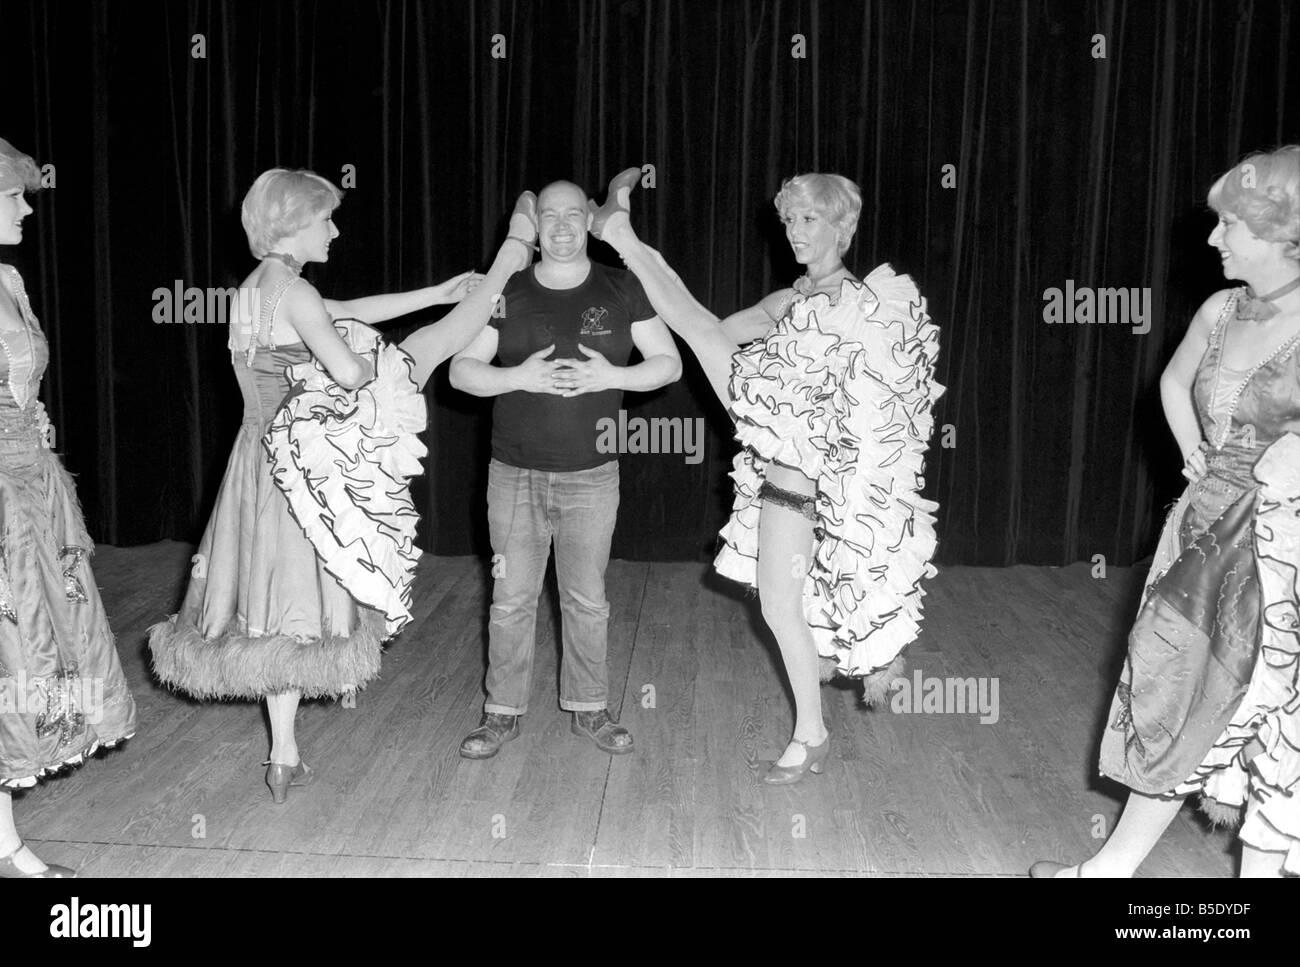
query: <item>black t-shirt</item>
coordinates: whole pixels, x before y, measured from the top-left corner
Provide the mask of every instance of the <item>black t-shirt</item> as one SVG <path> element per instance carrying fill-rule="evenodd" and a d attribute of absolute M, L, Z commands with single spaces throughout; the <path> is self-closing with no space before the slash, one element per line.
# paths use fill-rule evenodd
<path fill-rule="evenodd" d="M 629 273 L 592 262 L 588 278 L 575 288 L 549 289 L 537 282 L 534 268 L 514 275 L 504 289 L 503 313 L 490 319 L 498 334 L 498 358 L 503 366 L 518 366 L 531 354 L 553 343 L 556 348 L 550 359 L 588 359 L 577 349 L 579 343 L 604 355 L 612 365 L 626 366 L 634 346 L 631 335 L 631 323 L 652 318 L 655 314 L 639 282 Z M 588 470 L 618 457 L 616 453 L 602 453 L 596 448 L 602 419 L 617 421 L 622 401 L 622 390 L 608 390 L 571 397 L 517 391 L 499 395 L 494 405 L 492 455 L 510 466 L 554 472 Z"/>

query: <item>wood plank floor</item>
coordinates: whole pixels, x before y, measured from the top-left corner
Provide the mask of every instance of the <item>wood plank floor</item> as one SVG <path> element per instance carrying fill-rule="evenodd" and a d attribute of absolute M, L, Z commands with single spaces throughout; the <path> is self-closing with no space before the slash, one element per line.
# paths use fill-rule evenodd
<path fill-rule="evenodd" d="M 834 746 L 826 774 L 787 788 L 759 783 L 763 761 L 775 758 L 789 734 L 792 716 L 774 645 L 763 630 L 754 600 L 702 564 L 613 562 L 609 571 L 611 704 L 636 736 L 637 754 L 612 759 L 573 735 L 556 701 L 558 611 L 552 586 L 543 594 L 531 706 L 520 737 L 490 761 L 466 762 L 455 751 L 481 711 L 489 579 L 484 560 L 425 557 L 417 581 L 415 621 L 387 650 L 382 678 L 359 696 L 354 709 L 335 702 L 305 703 L 299 715 L 299 744 L 319 778 L 276 808 L 262 780 L 269 738 L 262 709 L 253 703 L 199 704 L 161 689 L 148 677 L 144 631 L 178 602 L 192 549 L 176 542 L 128 549 L 101 547 L 93 563 L 139 708 L 138 736 L 122 748 L 14 798 L 18 826 L 47 859 L 80 867 L 85 876 L 1020 876 L 1035 858 L 1082 858 L 1118 815 L 1124 790 L 1096 777 L 1097 746 L 1143 572 L 1112 567 L 1105 579 L 1092 579 L 1088 568 L 946 569 L 928 585 L 924 636 L 909 649 L 909 668 L 930 677 L 985 678 L 998 683 L 998 721 L 982 725 L 977 714 L 864 711 L 853 688 L 828 686 L 823 694 Z M 1235 871 L 1234 840 L 1186 807 L 1142 870 L 1148 876 L 1231 876 Z"/>

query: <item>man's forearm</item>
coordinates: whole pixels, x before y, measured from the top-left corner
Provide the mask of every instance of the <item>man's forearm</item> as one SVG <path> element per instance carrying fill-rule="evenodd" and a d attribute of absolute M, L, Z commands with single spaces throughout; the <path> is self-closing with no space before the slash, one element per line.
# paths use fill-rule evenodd
<path fill-rule="evenodd" d="M 453 361 L 450 368 L 449 377 L 452 386 L 469 394 L 481 397 L 490 397 L 500 395 L 517 390 L 515 375 L 516 367 L 500 367 L 475 359 L 466 358 Z"/>
<path fill-rule="evenodd" d="M 619 380 L 615 388 L 627 391 L 641 392 L 653 390 L 678 380 L 681 375 L 681 363 L 679 358 L 668 355 L 655 355 L 639 363 L 619 369 Z"/>

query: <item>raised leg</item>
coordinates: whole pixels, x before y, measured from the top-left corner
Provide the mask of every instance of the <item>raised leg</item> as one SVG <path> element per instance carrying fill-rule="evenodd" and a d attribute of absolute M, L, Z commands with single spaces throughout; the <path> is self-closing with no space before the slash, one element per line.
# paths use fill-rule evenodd
<path fill-rule="evenodd" d="M 438 322 L 421 328 L 412 334 L 399 345 L 414 360 L 413 379 L 422 388 L 439 364 L 467 346 L 489 322 L 497 299 L 511 276 L 529 265 L 531 249 L 517 238 L 511 237 L 504 242 L 482 282 Z M 517 213 L 511 220 L 511 234 L 516 234 L 516 221 L 525 219 Z"/>
<path fill-rule="evenodd" d="M 619 212 L 608 220 L 601 237 L 615 249 L 642 285 L 653 307 L 662 320 L 687 343 L 698 360 L 719 400 L 727 407 L 731 403 L 729 387 L 735 345 L 722 330 L 718 318 L 696 300 L 658 252 L 641 241 L 635 234 L 625 213 Z"/>

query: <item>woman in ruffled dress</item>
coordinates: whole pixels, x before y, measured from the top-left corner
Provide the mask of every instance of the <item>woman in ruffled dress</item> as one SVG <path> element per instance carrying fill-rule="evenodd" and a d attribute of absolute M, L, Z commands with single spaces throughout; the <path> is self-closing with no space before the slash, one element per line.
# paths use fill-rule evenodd
<path fill-rule="evenodd" d="M 435 287 L 340 302 L 325 299 L 298 274 L 305 262 L 327 262 L 330 243 L 340 234 L 332 219 L 342 193 L 329 181 L 309 171 L 273 169 L 259 176 L 244 200 L 241 217 L 258 266 L 240 287 L 229 345 L 246 412 L 178 614 L 150 629 L 154 668 L 161 681 L 201 699 L 267 699 L 272 746 L 266 776 L 275 803 L 285 802 L 288 787 L 308 784 L 312 772 L 301 759 L 293 726 L 300 698 L 340 696 L 365 686 L 379 672 L 382 643 L 410 622 L 410 587 L 419 550 L 413 545 L 417 520 L 407 483 L 426 452 L 416 436 L 427 422 L 422 387 L 438 364 L 468 344 L 486 324 L 505 282 L 531 259 L 531 193 L 525 193 L 511 221 L 511 233 L 484 278 L 465 273 Z M 384 343 L 369 326 L 431 305 L 459 302 L 441 321 L 418 330 L 398 348 Z"/>
<path fill-rule="evenodd" d="M 870 703 L 882 702 L 902 669 L 901 649 L 920 632 L 922 579 L 933 575 L 934 503 L 920 497 L 924 455 L 933 424 L 932 407 L 943 389 L 933 379 L 939 335 L 913 282 L 884 264 L 859 282 L 843 262 L 862 208 L 857 185 L 838 174 L 804 174 L 787 180 L 774 200 L 795 257 L 808 270 L 799 282 L 722 321 L 697 302 L 660 255 L 635 237 L 627 204 L 640 172 L 630 168 L 613 179 L 605 205 L 595 212 L 591 231 L 615 249 L 642 284 L 657 313 L 690 346 L 734 422 L 743 448 L 734 461 L 735 500 L 716 565 L 720 574 L 757 588 L 763 615 L 776 638 L 793 693 L 795 720 L 792 739 L 763 780 L 784 785 L 821 770 L 831 745 L 822 714 L 819 667 L 864 680 L 864 698 Z"/>
<path fill-rule="evenodd" d="M 43 775 L 82 762 L 100 746 L 113 746 L 135 734 L 135 704 L 128 689 L 88 558 L 94 548 L 85 528 L 72 480 L 51 450 L 50 423 L 37 394 L 50 350 L 29 302 L 20 274 L 11 266 L 0 264 L 0 465 L 0 878 L 75 876 L 70 868 L 45 864 L 23 844 L 14 825 L 12 790 L 34 786 Z M 15 245 L 22 241 L 22 221 L 32 211 L 23 194 L 40 188 L 39 173 L 32 159 L 0 138 L 0 244 Z"/>
<path fill-rule="evenodd" d="M 1215 181 L 1207 200 L 1220 217 L 1207 242 L 1220 252 L 1224 275 L 1247 285 L 1218 291 L 1203 303 L 1160 380 L 1165 416 L 1185 458 L 1184 474 L 1191 482 L 1165 522 L 1101 744 L 1101 772 L 1132 789 L 1112 834 L 1094 856 L 1074 867 L 1043 860 L 1030 870 L 1032 877 L 1132 876 L 1191 794 L 1199 794 L 1203 810 L 1217 823 L 1241 823 L 1242 877 L 1300 874 L 1300 696 L 1296 689 L 1300 643 L 1300 145 L 1251 156 Z"/>

